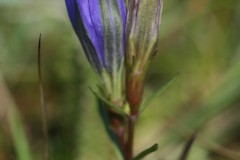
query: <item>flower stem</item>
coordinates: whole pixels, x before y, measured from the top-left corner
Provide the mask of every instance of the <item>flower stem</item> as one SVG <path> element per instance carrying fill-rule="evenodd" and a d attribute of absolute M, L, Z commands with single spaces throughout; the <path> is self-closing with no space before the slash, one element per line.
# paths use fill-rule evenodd
<path fill-rule="evenodd" d="M 133 158 L 133 151 L 134 137 L 134 133 L 135 127 L 136 117 L 138 116 L 132 115 L 131 115 L 128 120 L 128 137 L 126 146 L 126 150 L 125 152 L 126 154 L 125 157 L 126 155 L 125 159 L 128 160 L 132 160 Z"/>

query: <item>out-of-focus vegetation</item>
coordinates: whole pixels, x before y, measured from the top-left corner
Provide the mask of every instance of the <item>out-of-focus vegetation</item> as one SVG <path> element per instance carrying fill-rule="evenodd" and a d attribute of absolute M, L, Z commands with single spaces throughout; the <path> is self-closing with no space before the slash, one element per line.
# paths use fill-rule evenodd
<path fill-rule="evenodd" d="M 153 160 L 174 160 L 179 156 L 184 144 L 192 133 L 197 133 L 197 137 L 189 156 L 189 160 L 240 160 L 240 0 L 165 0 L 160 34 L 159 53 L 150 66 L 146 83 L 146 89 L 145 96 L 149 95 L 175 74 L 180 73 L 175 83 L 163 94 L 152 102 L 150 107 L 144 111 L 137 125 L 136 138 L 136 153 L 155 143 L 159 143 L 159 150 L 147 158 Z M 43 73 L 48 111 L 49 130 L 50 158 L 56 160 L 77 159 L 92 160 L 111 160 L 116 158 L 113 148 L 105 132 L 98 114 L 94 97 L 89 90 L 89 86 L 95 86 L 96 78 L 85 57 L 68 19 L 64 1 L 54 0 L 43 0 L 39 1 L 29 0 L 0 0 L 0 120 L 1 124 L 0 131 L 0 160 L 14 160 L 20 154 L 23 160 L 31 159 L 38 160 L 42 159 L 43 153 L 43 140 L 41 122 L 41 112 L 37 71 L 37 61 L 36 57 L 38 36 L 42 32 Z"/>

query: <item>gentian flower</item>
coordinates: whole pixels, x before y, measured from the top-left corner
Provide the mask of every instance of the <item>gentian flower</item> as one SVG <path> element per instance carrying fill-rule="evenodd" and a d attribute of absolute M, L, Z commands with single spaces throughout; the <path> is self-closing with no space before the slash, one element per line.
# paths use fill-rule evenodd
<path fill-rule="evenodd" d="M 124 0 L 65 0 L 69 16 L 73 27 L 81 43 L 87 58 L 93 67 L 97 72 L 100 76 L 106 86 L 108 92 L 119 92 L 117 90 L 120 88 L 118 83 L 121 83 L 121 70 L 123 63 L 125 46 L 124 48 L 124 42 L 125 40 L 124 35 L 126 16 L 126 9 L 125 5 Z M 114 93 L 107 93 L 112 94 Z"/>
<path fill-rule="evenodd" d="M 65 0 L 69 16 L 73 27 L 81 43 L 86 56 L 94 69 L 98 74 L 102 83 L 99 90 L 101 95 L 97 97 L 99 104 L 100 113 L 110 137 L 120 150 L 123 156 L 127 160 L 132 159 L 133 155 L 132 150 L 133 146 L 134 124 L 137 118 L 142 99 L 144 80 L 147 67 L 152 58 L 155 54 L 157 49 L 159 27 L 162 7 L 162 0 Z M 123 89 L 123 80 L 122 78 L 124 73 L 126 78 L 125 84 L 126 90 Z M 126 14 L 125 1 L 129 5 Z M 123 59 L 126 59 L 125 67 L 123 64 Z M 123 72 L 123 65 L 125 70 L 127 72 Z"/>
<path fill-rule="evenodd" d="M 153 56 L 154 56 L 157 50 L 158 36 L 161 15 L 162 5 L 162 0 L 130 0 L 129 2 L 127 19 L 126 30 L 126 74 L 126 96 L 129 103 L 131 107 L 132 114 L 137 114 L 139 106 L 141 103 L 143 91 L 143 86 L 146 69 Z"/>

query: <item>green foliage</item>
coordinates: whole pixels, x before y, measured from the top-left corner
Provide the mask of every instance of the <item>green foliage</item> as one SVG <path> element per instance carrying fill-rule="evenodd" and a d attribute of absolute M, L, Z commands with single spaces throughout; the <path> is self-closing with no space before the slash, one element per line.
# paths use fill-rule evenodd
<path fill-rule="evenodd" d="M 32 160 L 32 155 L 29 144 L 27 140 L 26 134 L 24 128 L 22 124 L 21 119 L 18 114 L 17 110 L 13 108 L 10 113 L 9 118 L 12 136 L 14 145 L 16 152 L 16 159 L 19 160 Z M 13 106 L 9 106 L 7 107 L 11 107 Z"/>
<path fill-rule="evenodd" d="M 154 145 L 146 149 L 140 153 L 135 157 L 134 158 L 133 160 L 141 160 L 142 159 L 149 154 L 153 152 L 157 151 L 158 147 L 158 144 L 154 144 Z"/>

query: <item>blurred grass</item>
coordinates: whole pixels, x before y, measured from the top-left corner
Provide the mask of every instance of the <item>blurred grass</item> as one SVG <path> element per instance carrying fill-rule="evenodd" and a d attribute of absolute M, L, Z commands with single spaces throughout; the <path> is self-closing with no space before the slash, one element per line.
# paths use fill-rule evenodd
<path fill-rule="evenodd" d="M 172 160 L 179 156 L 184 143 L 193 132 L 198 131 L 198 136 L 190 155 L 189 160 L 218 160 L 239 159 L 240 141 L 239 135 L 240 131 L 239 107 L 240 101 L 240 22 L 240 0 L 175 0 L 169 1 L 165 0 L 160 34 L 159 53 L 150 66 L 146 83 L 146 97 L 179 71 L 180 75 L 172 86 L 162 95 L 154 100 L 144 112 L 137 125 L 136 146 L 136 153 L 157 142 L 160 144 L 158 152 L 148 157 L 152 160 L 157 159 Z M 0 68 L 12 97 L 17 105 L 31 149 L 36 160 L 42 158 L 42 149 L 41 112 L 38 91 L 37 63 L 36 57 L 38 34 L 42 33 L 43 72 L 49 116 L 49 123 L 50 151 L 51 159 L 63 160 L 68 159 L 77 159 L 98 160 L 114 159 L 115 155 L 110 142 L 104 132 L 104 128 L 98 115 L 93 96 L 87 87 L 95 85 L 96 80 L 93 73 L 82 52 L 78 41 L 69 22 L 63 1 L 52 0 L 51 2 L 44 0 L 40 1 L 26 0 L 19 1 L 15 0 L 0 0 Z M 0 147 L 0 160 L 7 160 L 15 159 L 16 154 L 10 133 L 5 130 L 6 122 L 5 118 L 1 112 Z M 3 108 L 1 97 L 0 106 Z"/>

